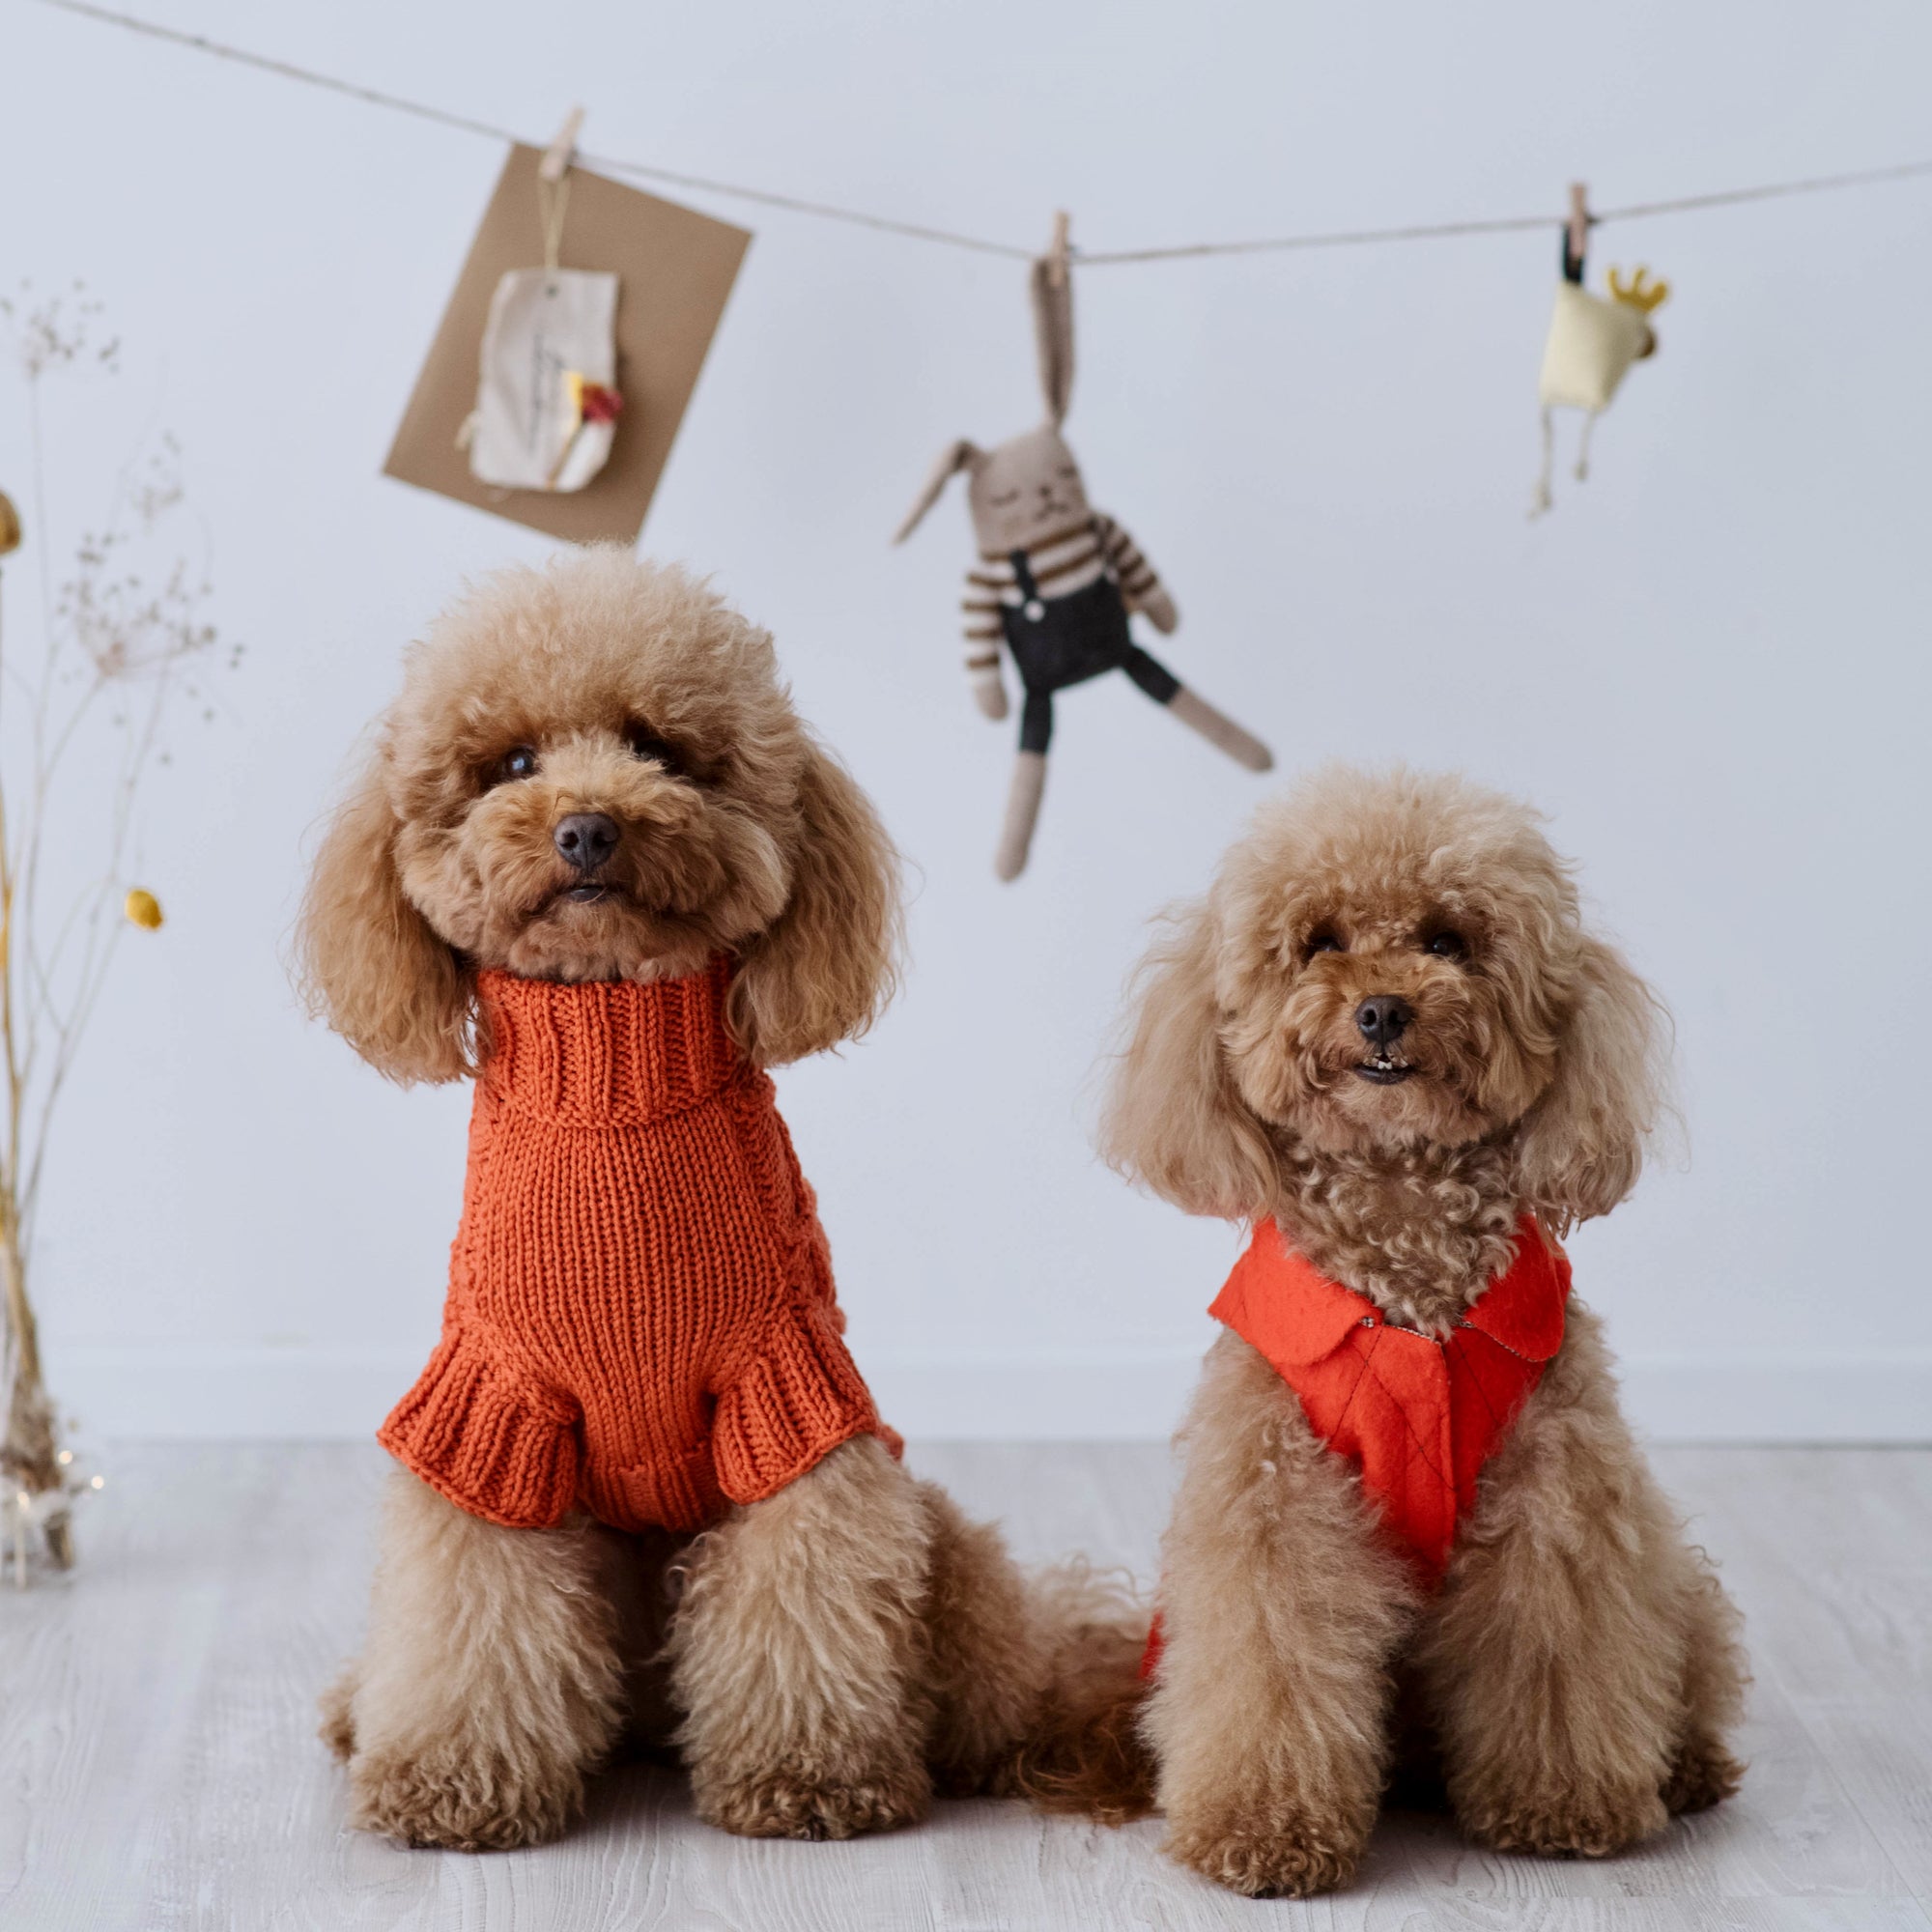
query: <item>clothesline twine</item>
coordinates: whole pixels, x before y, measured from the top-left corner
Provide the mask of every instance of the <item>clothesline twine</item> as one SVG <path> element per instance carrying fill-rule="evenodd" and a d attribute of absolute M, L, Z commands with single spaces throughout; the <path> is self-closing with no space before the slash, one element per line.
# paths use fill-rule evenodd
<path fill-rule="evenodd" d="M 1264 253 L 1316 250 L 1548 229 L 1563 225 L 1559 216 L 1544 213 L 1098 251 L 1068 250 L 1070 265 L 1085 268 Z M 515 131 L 462 114 L 81 0 L 41 0 L 39 4 L 469 133 L 515 145 L 524 139 Z M 1039 249 L 772 190 L 582 151 L 576 159 L 593 170 L 736 200 L 964 250 L 1029 261 Z M 1932 176 L 1932 158 L 1591 211 L 1590 225 L 1595 226 Z"/>

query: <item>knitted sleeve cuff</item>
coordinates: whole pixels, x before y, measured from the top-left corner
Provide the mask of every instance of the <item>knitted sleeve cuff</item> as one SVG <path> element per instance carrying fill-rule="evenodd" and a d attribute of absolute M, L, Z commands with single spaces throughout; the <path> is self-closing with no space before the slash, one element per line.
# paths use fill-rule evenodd
<path fill-rule="evenodd" d="M 762 1349 L 742 1366 L 731 1385 L 720 1394 L 714 1421 L 713 1448 L 719 1488 L 733 1502 L 746 1505 L 776 1493 L 848 1439 L 865 1433 L 878 1435 L 896 1457 L 901 1439 L 880 1422 L 870 1395 L 832 1321 L 829 1305 L 801 1299 L 789 1304 L 765 1337 Z"/>
<path fill-rule="evenodd" d="M 449 1329 L 420 1378 L 377 1433 L 383 1446 L 416 1476 L 465 1511 L 508 1528 L 553 1527 L 576 1505 L 582 1454 L 574 1410 L 559 1399 L 514 1385 L 482 1349 L 469 1343 L 460 1329 Z"/>

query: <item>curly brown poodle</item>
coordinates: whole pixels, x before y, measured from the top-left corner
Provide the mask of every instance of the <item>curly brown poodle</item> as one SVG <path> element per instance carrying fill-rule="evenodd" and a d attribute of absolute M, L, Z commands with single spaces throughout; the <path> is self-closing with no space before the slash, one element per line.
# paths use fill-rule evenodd
<path fill-rule="evenodd" d="M 1175 1859 L 1241 1894 L 1302 1896 L 1350 1882 L 1390 1783 L 1442 1799 L 1478 1844 L 1544 1855 L 1607 1856 L 1734 1792 L 1741 1773 L 1725 1745 L 1747 1682 L 1736 1613 L 1657 1485 L 1621 1414 L 1601 1320 L 1573 1295 L 1556 1350 L 1505 1428 L 1435 1577 L 1421 1577 L 1352 1462 L 1318 1434 L 1284 1373 L 1231 1326 L 1213 1344 L 1180 1437 L 1184 1466 L 1164 1546 L 1158 1660 L 1145 1673 L 1120 1627 L 1032 1749 L 1026 1782 L 1042 1802 L 1116 1820 L 1157 1804 Z M 1122 1171 L 1189 1212 L 1275 1227 L 1293 1253 L 1397 1326 L 1445 1344 L 1524 1239 L 1554 1239 L 1626 1199 L 1663 1100 L 1664 1017 L 1660 1003 L 1613 948 L 1584 928 L 1573 877 L 1524 806 L 1458 779 L 1329 769 L 1263 810 L 1202 901 L 1179 910 L 1146 960 L 1103 1125 L 1105 1152 Z"/>
<path fill-rule="evenodd" d="M 780 679 L 772 639 L 689 575 L 593 549 L 486 580 L 444 615 L 410 656 L 404 687 L 317 858 L 298 929 L 302 973 L 315 1007 L 378 1070 L 402 1083 L 460 1081 L 489 1063 L 478 973 L 563 982 L 668 982 L 729 960 L 725 1023 L 743 1062 L 761 1069 L 828 1049 L 866 1031 L 893 989 L 898 924 L 896 856 L 864 794 L 799 719 Z M 629 1737 L 677 1748 L 705 1819 L 743 1834 L 836 1837 L 919 1819 L 938 1786 L 967 1792 L 997 1781 L 1033 1712 L 1047 1666 L 1020 1581 L 998 1537 L 906 1472 L 878 1433 L 855 1433 L 772 1495 L 729 1508 L 698 1535 L 603 1523 L 582 1507 L 550 1527 L 508 1527 L 465 1509 L 403 1466 L 391 1473 L 366 1645 L 325 1702 L 324 1737 L 348 1763 L 353 1823 L 414 1844 L 475 1849 L 531 1844 L 562 1832 L 581 1808 L 586 1776 Z"/>

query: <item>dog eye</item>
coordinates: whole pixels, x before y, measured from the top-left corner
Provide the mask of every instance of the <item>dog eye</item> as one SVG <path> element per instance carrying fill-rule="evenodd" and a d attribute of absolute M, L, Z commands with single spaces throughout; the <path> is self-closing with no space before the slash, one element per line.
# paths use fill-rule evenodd
<path fill-rule="evenodd" d="M 624 741 L 635 756 L 657 763 L 672 776 L 687 776 L 688 763 L 676 747 L 642 724 L 634 724 L 626 727 Z"/>
<path fill-rule="evenodd" d="M 1443 930 L 1435 933 L 1425 941 L 1425 951 L 1435 956 L 1456 960 L 1466 957 L 1468 951 L 1467 943 L 1460 933 L 1452 930 Z"/>
<path fill-rule="evenodd" d="M 490 782 L 494 784 L 526 779 L 534 775 L 538 767 L 537 753 L 532 747 L 520 746 L 512 749 L 498 760 L 490 777 Z"/>
<path fill-rule="evenodd" d="M 1306 952 L 1310 957 L 1321 952 L 1347 951 L 1346 947 L 1340 937 L 1331 930 L 1323 928 L 1311 935 L 1306 944 Z"/>

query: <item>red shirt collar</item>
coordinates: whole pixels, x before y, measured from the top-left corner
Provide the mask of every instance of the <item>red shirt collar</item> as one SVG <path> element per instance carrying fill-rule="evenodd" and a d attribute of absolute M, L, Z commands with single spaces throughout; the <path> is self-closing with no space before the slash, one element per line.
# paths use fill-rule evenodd
<path fill-rule="evenodd" d="M 1388 1320 L 1371 1299 L 1328 1278 L 1285 1239 L 1271 1218 L 1257 1223 L 1253 1243 L 1236 1272 L 1252 1265 L 1266 1269 L 1265 1297 L 1248 1294 L 1249 1319 L 1267 1332 L 1263 1351 L 1278 1363 L 1307 1366 L 1326 1358 L 1359 1325 L 1382 1325 Z M 1466 1310 L 1462 1321 L 1526 1361 L 1545 1362 L 1556 1354 L 1564 1335 L 1564 1307 L 1571 1280 L 1568 1259 L 1529 1213 L 1516 1227 L 1514 1259 Z"/>

